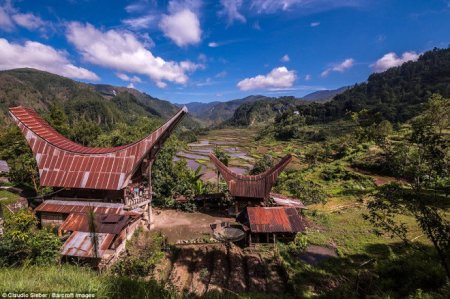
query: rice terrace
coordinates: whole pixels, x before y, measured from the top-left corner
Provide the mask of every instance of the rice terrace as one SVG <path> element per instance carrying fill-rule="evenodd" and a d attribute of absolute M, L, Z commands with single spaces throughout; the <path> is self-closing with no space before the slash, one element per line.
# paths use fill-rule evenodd
<path fill-rule="evenodd" d="M 101 0 L 77 1 L 0 1 L 0 298 L 428 298 L 450 298 L 450 4 L 445 1 L 373 1 L 171 0 L 166 1 L 130 0 L 118 3 Z"/>

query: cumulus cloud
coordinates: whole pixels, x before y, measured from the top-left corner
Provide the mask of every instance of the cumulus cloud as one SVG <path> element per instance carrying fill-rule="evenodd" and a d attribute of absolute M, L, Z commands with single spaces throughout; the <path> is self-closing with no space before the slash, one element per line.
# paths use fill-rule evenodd
<path fill-rule="evenodd" d="M 332 72 L 343 72 L 352 67 L 354 63 L 354 59 L 350 58 L 346 59 L 342 62 L 338 64 L 336 64 L 324 70 L 321 74 L 322 77 L 326 77 L 327 76 Z"/>
<path fill-rule="evenodd" d="M 208 45 L 209 47 L 214 48 L 219 47 L 219 44 L 216 42 L 209 42 Z"/>
<path fill-rule="evenodd" d="M 198 44 L 201 40 L 201 32 L 200 23 L 198 17 L 192 11 L 188 9 L 184 9 L 175 13 L 167 15 L 163 15 L 159 24 L 160 29 L 163 31 L 164 35 L 172 40 L 176 45 L 180 46 L 185 46 L 191 44 Z"/>
<path fill-rule="evenodd" d="M 122 73 L 116 73 L 116 76 L 122 80 L 124 81 L 128 81 L 134 83 L 141 83 L 142 81 L 139 77 L 135 76 L 133 76 L 131 77 L 126 74 Z"/>
<path fill-rule="evenodd" d="M 99 77 L 94 73 L 84 68 L 78 67 L 70 63 L 67 57 L 67 52 L 56 50 L 50 46 L 39 43 L 40 42 L 26 41 L 23 45 L 12 43 L 3 38 L 0 38 L 0 69 L 9 69 L 25 67 L 33 68 L 58 74 L 64 76 L 76 79 L 99 80 Z"/>
<path fill-rule="evenodd" d="M 230 25 L 235 21 L 239 21 L 245 24 L 246 20 L 246 19 L 239 11 L 244 1 L 240 0 L 221 0 L 220 2 L 223 8 L 223 9 L 218 12 L 218 14 L 222 16 L 226 16 L 229 25 Z"/>
<path fill-rule="evenodd" d="M 135 87 L 133 83 L 132 82 L 128 84 L 127 87 L 128 88 L 133 88 L 134 90 Z"/>
<path fill-rule="evenodd" d="M 160 57 L 155 57 L 134 34 L 130 32 L 114 30 L 102 31 L 89 24 L 83 24 L 76 22 L 68 23 L 66 35 L 69 42 L 73 44 L 82 56 L 84 60 L 94 64 L 113 69 L 118 71 L 145 75 L 155 82 L 158 87 L 164 87 L 168 84 L 163 81 L 167 81 L 180 84 L 185 84 L 188 80 L 187 72 L 191 72 L 204 67 L 203 65 L 193 63 L 189 61 L 176 62 L 172 61 L 167 61 Z"/>
<path fill-rule="evenodd" d="M 239 82 L 238 82 L 237 86 L 240 90 L 245 91 L 257 89 L 280 88 L 287 88 L 292 87 L 296 77 L 295 71 L 289 70 L 283 66 L 281 67 L 275 68 L 269 73 L 265 75 L 258 75 L 254 77 L 245 79 Z"/>
<path fill-rule="evenodd" d="M 411 61 L 416 61 L 419 57 L 420 55 L 415 52 L 411 51 L 412 52 L 405 52 L 399 57 L 396 53 L 392 52 L 385 54 L 382 58 L 378 59 L 375 63 L 371 65 L 375 72 L 382 72 L 392 67 L 396 67 L 401 65 L 406 62 Z"/>
<path fill-rule="evenodd" d="M 290 61 L 290 57 L 286 54 L 280 59 L 282 62 L 289 62 Z"/>

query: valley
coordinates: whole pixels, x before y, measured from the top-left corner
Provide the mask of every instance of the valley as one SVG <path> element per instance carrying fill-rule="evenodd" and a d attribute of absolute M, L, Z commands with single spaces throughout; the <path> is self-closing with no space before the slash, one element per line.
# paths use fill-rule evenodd
<path fill-rule="evenodd" d="M 193 103 L 191 115 L 186 109 L 130 88 L 82 83 L 41 71 L 21 69 L 0 72 L 0 159 L 9 165 L 8 173 L 2 175 L 0 197 L 3 233 L 0 237 L 0 291 L 66 292 L 77 290 L 81 284 L 100 298 L 274 298 L 333 298 L 448 298 L 450 205 L 449 199 L 450 115 L 450 49 L 436 49 L 424 53 L 418 59 L 370 76 L 367 81 L 347 88 L 310 95 L 311 101 L 291 96 L 274 97 L 255 95 L 227 102 Z M 71 244 L 75 240 L 86 242 L 92 249 L 86 250 Z M 241 239 L 225 236 L 226 231 L 238 232 Z M 92 213 L 82 212 L 93 201 Z M 211 152 L 218 158 L 213 164 L 208 157 Z M 20 106 L 35 107 L 35 113 Z M 44 223 L 50 223 L 49 229 L 41 229 Z M 60 150 L 68 159 L 59 159 Z M 275 197 L 289 199 L 280 203 Z M 284 156 L 282 166 L 275 167 Z M 320 100 L 320 95 L 333 97 Z"/>

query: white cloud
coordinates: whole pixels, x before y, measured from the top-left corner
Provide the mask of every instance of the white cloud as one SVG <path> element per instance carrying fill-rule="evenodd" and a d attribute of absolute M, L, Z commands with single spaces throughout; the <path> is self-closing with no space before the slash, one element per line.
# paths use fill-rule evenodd
<path fill-rule="evenodd" d="M 22 13 L 17 9 L 13 6 L 12 1 L 5 1 L 0 9 L 0 30 L 7 31 L 11 31 L 15 29 L 16 25 L 23 27 L 29 30 L 38 30 L 42 33 L 53 27 L 52 23 L 43 20 L 39 17 L 31 13 Z"/>
<path fill-rule="evenodd" d="M 311 22 L 310 25 L 310 27 L 316 27 L 320 25 L 322 23 L 318 22 Z"/>
<path fill-rule="evenodd" d="M 239 10 L 244 2 L 241 0 L 222 0 L 220 1 L 223 8 L 223 9 L 219 11 L 218 15 L 222 15 L 227 17 L 228 25 L 232 24 L 235 20 L 244 23 L 246 22 L 246 18 L 239 12 Z"/>
<path fill-rule="evenodd" d="M 2 7 L 0 7 L 0 29 L 6 31 L 10 31 L 14 29 L 14 24 L 10 16 L 6 10 Z"/>
<path fill-rule="evenodd" d="M 144 11 L 150 9 L 151 7 L 156 5 L 156 1 L 154 0 L 139 0 L 135 2 L 130 4 L 125 7 L 126 12 L 131 13 L 136 13 Z"/>
<path fill-rule="evenodd" d="M 127 86 L 127 88 L 133 88 L 134 90 L 135 87 L 133 83 L 129 83 Z"/>
<path fill-rule="evenodd" d="M 133 28 L 134 29 L 145 29 L 149 28 L 152 23 L 156 21 L 156 17 L 153 15 L 144 15 L 146 16 L 136 17 L 138 18 L 133 18 L 122 20 L 122 23 L 129 27 Z"/>
<path fill-rule="evenodd" d="M 282 62 L 289 62 L 290 61 L 290 57 L 286 54 L 280 59 Z"/>
<path fill-rule="evenodd" d="M 218 73 L 214 76 L 217 78 L 222 78 L 226 77 L 228 73 L 226 71 L 222 71 Z"/>
<path fill-rule="evenodd" d="M 208 45 L 209 47 L 214 48 L 219 47 L 219 44 L 216 42 L 209 42 Z"/>
<path fill-rule="evenodd" d="M 239 90 L 245 91 L 257 89 L 278 88 L 287 88 L 292 87 L 296 77 L 295 71 L 289 71 L 286 67 L 282 66 L 283 67 L 274 68 L 271 72 L 266 75 L 258 75 L 254 77 L 245 79 L 237 83 L 237 87 L 241 89 Z"/>
<path fill-rule="evenodd" d="M 191 72 L 204 67 L 203 65 L 193 63 L 189 61 L 183 61 L 178 63 L 173 61 L 167 61 L 160 57 L 155 57 L 131 32 L 114 30 L 100 31 L 90 24 L 83 24 L 76 22 L 68 23 L 66 35 L 68 41 L 75 45 L 76 49 L 80 52 L 84 60 L 94 64 L 110 68 L 119 71 L 145 75 L 155 82 L 158 87 L 165 87 L 167 84 L 162 81 L 167 81 L 180 84 L 185 84 L 188 80 L 187 72 Z"/>
<path fill-rule="evenodd" d="M 183 10 L 188 9 L 196 14 L 198 14 L 202 5 L 202 1 L 200 0 L 170 0 L 168 4 L 168 11 L 172 14 L 179 12 Z"/>
<path fill-rule="evenodd" d="M 164 35 L 174 41 L 176 45 L 180 46 L 185 46 L 191 44 L 198 44 L 201 40 L 201 34 L 200 23 L 198 17 L 190 9 L 185 9 L 180 11 L 173 14 L 167 15 L 163 15 L 161 20 L 159 24 L 160 29 L 163 31 Z"/>
<path fill-rule="evenodd" d="M 342 62 L 338 64 L 336 64 L 328 68 L 321 73 L 321 76 L 324 77 L 328 76 L 331 72 L 343 72 L 348 69 L 352 67 L 354 63 L 354 59 L 350 58 L 349 58 L 347 59 L 346 59 Z"/>
<path fill-rule="evenodd" d="M 365 1 L 359 0 L 251 0 L 250 8 L 254 10 L 258 13 L 274 13 L 278 11 L 287 11 L 296 8 L 302 9 L 302 13 L 309 13 L 327 10 L 332 9 L 338 7 L 351 7 L 358 6 L 362 5 Z"/>
<path fill-rule="evenodd" d="M 399 57 L 396 53 L 392 52 L 385 54 L 382 58 L 378 59 L 375 63 L 371 65 L 375 72 L 382 72 L 392 67 L 396 67 L 401 65 L 406 62 L 411 61 L 416 61 L 419 57 L 420 55 L 415 52 L 411 51 L 412 52 L 405 52 Z"/>
<path fill-rule="evenodd" d="M 116 73 L 116 76 L 122 80 L 124 81 L 128 81 L 134 83 L 141 83 L 142 81 L 139 77 L 135 76 L 133 76 L 131 77 L 123 73 Z"/>
<path fill-rule="evenodd" d="M 38 42 L 28 41 L 22 45 L 8 42 L 9 41 L 0 37 L 0 69 L 9 69 L 26 67 L 33 68 L 58 74 L 64 76 L 77 79 L 99 80 L 99 77 L 94 73 L 84 68 L 78 67 L 70 63 L 66 52 L 57 50 L 47 45 L 42 44 Z"/>
<path fill-rule="evenodd" d="M 16 24 L 25 28 L 29 30 L 35 30 L 44 27 L 47 23 L 40 18 L 41 17 L 36 16 L 31 13 L 19 13 L 12 16 L 12 17 Z"/>
<path fill-rule="evenodd" d="M 313 77 L 309 74 L 307 74 L 306 76 L 305 74 L 304 80 L 306 81 L 310 81 L 312 78 Z"/>

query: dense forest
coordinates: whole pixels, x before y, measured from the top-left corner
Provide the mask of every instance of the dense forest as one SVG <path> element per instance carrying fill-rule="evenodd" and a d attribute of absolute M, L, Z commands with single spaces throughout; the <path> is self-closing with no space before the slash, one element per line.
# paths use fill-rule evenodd
<path fill-rule="evenodd" d="M 382 73 L 373 73 L 366 82 L 358 84 L 337 95 L 330 101 L 323 103 L 278 99 L 273 101 L 265 100 L 244 104 L 237 108 L 232 118 L 225 122 L 224 125 L 241 126 L 248 126 L 258 121 L 276 118 L 275 123 L 279 125 L 297 123 L 289 118 L 301 118 L 306 124 L 323 123 L 344 119 L 351 120 L 351 112 L 359 112 L 367 109 L 367 118 L 377 122 L 386 119 L 393 123 L 401 123 L 417 115 L 423 110 L 424 104 L 432 93 L 438 93 L 446 97 L 450 96 L 450 48 L 445 49 L 436 49 L 426 52 L 415 62 L 408 62 L 398 67 L 391 68 Z"/>

